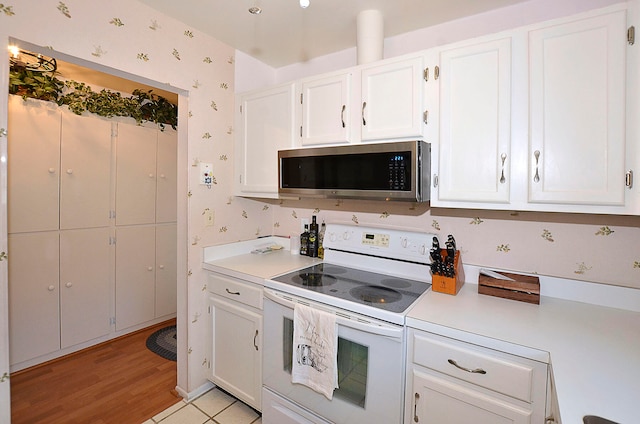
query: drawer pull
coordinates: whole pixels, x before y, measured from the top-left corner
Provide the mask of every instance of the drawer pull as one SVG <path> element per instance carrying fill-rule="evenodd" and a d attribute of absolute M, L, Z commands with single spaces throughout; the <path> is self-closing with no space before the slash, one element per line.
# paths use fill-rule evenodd
<path fill-rule="evenodd" d="M 420 397 L 419 393 L 415 393 L 414 410 L 414 415 L 413 419 L 415 423 L 419 422 L 419 418 L 417 414 L 417 405 Z"/>
<path fill-rule="evenodd" d="M 448 359 L 448 363 L 452 364 L 453 365 L 459 369 L 470 373 L 486 374 L 486 371 L 480 368 L 472 369 L 471 369 L 458 365 L 456 361 L 452 359 Z"/>
<path fill-rule="evenodd" d="M 225 288 L 226 292 L 229 294 L 236 295 L 240 295 L 240 292 L 233 292 L 231 291 L 227 288 Z"/>
<path fill-rule="evenodd" d="M 258 334 L 258 330 L 256 330 L 255 333 L 253 343 L 256 351 L 258 351 L 258 346 L 256 342 L 257 337 L 259 333 Z"/>

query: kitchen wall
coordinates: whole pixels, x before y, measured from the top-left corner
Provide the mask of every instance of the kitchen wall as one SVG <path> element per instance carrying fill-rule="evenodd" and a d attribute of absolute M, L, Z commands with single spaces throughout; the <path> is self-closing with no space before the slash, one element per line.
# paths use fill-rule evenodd
<path fill-rule="evenodd" d="M 347 201 L 284 201 L 274 207 L 274 233 L 286 235 L 300 231 L 300 219 L 316 215 L 328 222 L 346 222 L 360 225 L 391 226 L 435 233 L 443 241 L 449 233 L 454 235 L 461 250 L 464 263 L 509 270 L 636 288 L 640 289 L 640 217 L 498 211 L 462 210 L 431 208 L 427 205 Z M 385 39 L 385 58 L 396 56 L 478 36 L 620 3 L 618 0 L 532 0 L 517 5 L 397 36 Z M 274 84 L 356 65 L 356 49 L 350 49 L 310 61 L 264 72 Z M 254 59 L 241 57 L 236 67 L 237 86 L 257 88 L 254 81 L 245 81 L 241 69 Z M 629 138 L 628 143 L 638 143 L 637 139 Z"/>
<path fill-rule="evenodd" d="M 86 65 L 124 75 L 128 74 L 175 87 L 180 94 L 179 153 L 179 254 L 178 285 L 179 355 L 178 372 L 180 389 L 187 392 L 195 390 L 205 383 L 207 330 L 207 295 L 203 290 L 206 280 L 201 268 L 203 246 L 232 242 L 271 233 L 272 214 L 269 206 L 263 203 L 232 196 L 234 120 L 233 113 L 235 85 L 234 81 L 235 51 L 228 46 L 168 16 L 163 15 L 135 1 L 127 0 L 100 1 L 96 0 L 11 0 L 0 3 L 0 39 L 4 53 L 11 38 L 51 49 L 51 56 L 59 52 L 82 61 Z M 0 154 L 6 158 L 8 63 L 7 59 L 0 61 L 0 101 Z M 210 188 L 197 184 L 199 161 L 213 163 L 214 181 Z M 0 255 L 0 306 L 7 300 L 6 259 Z M 0 204 L 0 251 L 6 252 L 6 203 Z M 6 199 L 6 163 L 3 159 L 0 163 L 0 198 Z M 8 369 L 6 343 L 0 343 L 0 378 Z M 7 308 L 3 306 L 0 310 L 0 341 L 4 342 L 6 335 Z M 208 209 L 215 211 L 214 225 L 206 228 L 203 213 Z"/>

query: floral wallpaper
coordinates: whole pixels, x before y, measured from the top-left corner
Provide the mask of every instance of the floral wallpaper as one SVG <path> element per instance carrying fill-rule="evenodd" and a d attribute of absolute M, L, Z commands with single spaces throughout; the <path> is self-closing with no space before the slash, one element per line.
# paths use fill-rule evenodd
<path fill-rule="evenodd" d="M 193 391 L 205 383 L 209 359 L 207 353 L 207 322 L 208 298 L 206 290 L 206 276 L 201 268 L 203 246 L 227 243 L 271 233 L 272 211 L 262 203 L 232 196 L 234 143 L 234 49 L 136 1 L 124 0 L 103 1 L 91 0 L 10 0 L 0 3 L 0 38 L 6 47 L 10 38 L 51 49 L 52 55 L 58 52 L 175 87 L 188 99 L 179 112 L 179 140 L 186 155 L 178 169 L 188 180 L 188 187 L 183 187 L 184 201 L 178 205 L 180 215 L 187 214 L 187 235 L 183 245 L 187 248 L 186 310 L 188 362 L 186 372 L 179 373 L 179 385 L 186 391 Z M 200 163 L 211 163 L 210 184 L 199 185 Z M 0 111 L 0 143 L 6 143 L 6 107 Z M 6 99 L 8 84 L 0 84 L 0 98 Z"/>
<path fill-rule="evenodd" d="M 455 236 L 463 263 L 500 269 L 636 288 L 640 289 L 640 217 L 628 216 L 570 214 L 429 208 L 428 204 L 416 204 L 352 201 L 308 200 L 289 200 L 280 202 L 274 208 L 274 233 L 285 235 L 299 233 L 301 219 L 316 215 L 319 222 L 338 222 L 359 225 L 402 228 L 417 231 L 434 233 L 442 241 L 450 233 Z"/>

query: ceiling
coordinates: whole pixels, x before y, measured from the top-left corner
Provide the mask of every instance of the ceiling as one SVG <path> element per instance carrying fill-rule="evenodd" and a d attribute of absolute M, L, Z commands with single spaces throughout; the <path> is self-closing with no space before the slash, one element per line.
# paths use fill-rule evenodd
<path fill-rule="evenodd" d="M 526 1 L 522 0 L 311 0 L 308 8 L 302 9 L 297 0 L 138 0 L 145 4 L 225 43 L 275 68 L 307 60 L 356 46 L 356 20 L 359 12 L 369 9 L 379 10 L 384 18 L 384 38 L 468 16 Z M 254 6 L 261 8 L 263 13 L 252 15 L 247 10 Z"/>

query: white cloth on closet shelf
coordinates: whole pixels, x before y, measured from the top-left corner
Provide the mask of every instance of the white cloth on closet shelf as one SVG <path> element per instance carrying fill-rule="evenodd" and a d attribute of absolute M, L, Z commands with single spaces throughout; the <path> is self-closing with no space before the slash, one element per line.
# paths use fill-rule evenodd
<path fill-rule="evenodd" d="M 334 389 L 338 388 L 337 354 L 338 334 L 335 316 L 336 315 L 296 303 L 294 311 L 293 349 L 292 368 L 292 383 L 302 384 L 324 395 L 327 399 L 332 400 Z"/>

